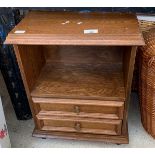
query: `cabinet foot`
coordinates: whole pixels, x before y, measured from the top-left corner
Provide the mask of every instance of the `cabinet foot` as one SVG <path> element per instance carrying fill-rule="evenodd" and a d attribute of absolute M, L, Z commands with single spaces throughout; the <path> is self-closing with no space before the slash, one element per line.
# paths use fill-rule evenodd
<path fill-rule="evenodd" d="M 42 139 L 46 139 L 48 138 L 42 137 Z"/>

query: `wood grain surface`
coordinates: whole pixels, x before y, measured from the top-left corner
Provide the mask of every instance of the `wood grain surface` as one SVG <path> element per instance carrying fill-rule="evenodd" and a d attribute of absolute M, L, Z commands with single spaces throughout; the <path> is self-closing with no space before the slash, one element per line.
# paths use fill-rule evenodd
<path fill-rule="evenodd" d="M 139 30 L 138 23 L 135 14 L 115 13 L 85 13 L 71 12 L 73 13 L 67 12 L 54 12 L 36 11 L 32 11 L 10 32 L 5 43 L 10 44 L 42 44 L 46 45 L 50 44 L 59 45 L 145 45 L 141 34 Z M 90 30 L 93 29 L 97 29 L 99 33 L 94 33 L 84 34 L 84 30 Z M 20 31 L 25 33 L 15 33 Z"/>
<path fill-rule="evenodd" d="M 120 67 L 120 70 L 122 70 L 122 66 L 123 62 L 122 63 L 123 56 L 123 52 L 127 51 L 126 50 L 126 47 L 122 46 L 73 46 L 69 45 L 63 46 L 45 45 L 38 47 L 41 48 L 45 56 L 47 62 L 59 63 L 67 65 L 71 64 L 72 65 L 76 65 L 83 64 L 87 65 L 89 64 L 94 65 L 107 64 L 107 66 L 112 65 L 110 64 L 115 64 L 114 68 L 115 67 L 116 69 L 116 66 Z"/>
<path fill-rule="evenodd" d="M 122 120 L 103 119 L 89 118 L 68 117 L 64 116 L 53 116 L 37 115 L 37 119 L 41 122 L 41 126 L 40 130 L 54 131 L 79 132 L 84 133 L 99 134 L 118 135 L 122 134 L 121 133 L 121 126 Z"/>
<path fill-rule="evenodd" d="M 123 119 L 124 107 L 124 102 L 116 101 L 108 101 L 94 100 L 90 100 L 72 99 L 68 99 L 48 98 L 37 98 L 33 97 L 32 98 L 34 107 L 35 105 L 36 116 L 37 114 L 49 116 L 53 115 L 60 116 L 66 116 L 83 117 L 98 118 L 117 119 Z"/>
<path fill-rule="evenodd" d="M 69 139 L 94 140 L 118 143 L 128 143 L 128 132 L 127 123 L 128 107 L 130 99 L 131 85 L 137 46 L 144 44 L 143 38 L 139 30 L 138 23 L 136 16 L 132 14 L 112 13 L 103 13 L 51 12 L 39 12 L 35 11 L 28 14 L 9 34 L 5 42 L 8 44 L 14 44 L 17 59 L 20 69 L 35 122 L 34 136 L 47 138 L 58 137 Z M 87 34 L 83 33 L 87 30 L 92 33 Z"/>
<path fill-rule="evenodd" d="M 129 131 L 125 130 L 125 134 L 119 135 L 116 136 L 116 135 L 97 134 L 86 133 L 72 132 L 67 132 L 53 131 L 49 131 L 39 130 L 35 128 L 32 135 L 36 137 L 45 138 L 60 138 L 58 139 L 62 138 L 64 139 L 81 140 L 92 141 L 105 142 L 120 144 L 128 144 L 129 142 L 128 132 Z M 127 130 L 127 127 L 126 128 Z"/>
<path fill-rule="evenodd" d="M 34 86 L 34 88 L 31 92 L 31 96 L 36 97 L 49 97 L 70 98 L 82 98 L 89 99 L 87 98 L 94 99 L 113 100 L 117 100 L 124 101 L 125 99 L 125 94 L 123 77 L 123 73 L 119 71 L 108 70 L 107 70 L 102 66 L 85 66 L 87 65 L 79 66 L 65 66 L 62 64 L 56 64 L 47 63 L 43 68 Z"/>

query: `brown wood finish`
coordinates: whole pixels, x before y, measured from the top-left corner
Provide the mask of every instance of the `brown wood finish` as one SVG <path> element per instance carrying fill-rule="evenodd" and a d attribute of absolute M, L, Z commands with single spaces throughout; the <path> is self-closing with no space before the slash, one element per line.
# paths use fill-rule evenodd
<path fill-rule="evenodd" d="M 132 76 L 137 46 L 145 44 L 139 30 L 138 23 L 135 15 L 130 14 L 96 13 L 46 12 L 30 12 L 9 34 L 5 43 L 14 44 L 15 52 L 22 76 L 24 84 L 35 122 L 35 129 L 33 135 L 39 137 L 59 137 L 69 139 L 91 140 L 118 143 L 128 143 L 127 113 L 130 97 Z M 98 33 L 88 34 L 84 34 L 84 29 L 98 29 Z M 20 32 L 19 34 L 14 32 Z"/>
<path fill-rule="evenodd" d="M 111 70 L 109 64 L 109 70 L 105 69 L 105 67 L 103 66 L 89 66 L 84 65 L 80 66 L 65 66 L 62 64 L 56 64 L 47 63 L 42 70 L 34 86 L 34 88 L 31 93 L 32 98 L 33 97 L 50 97 L 71 98 L 97 99 L 110 100 L 117 100 L 124 101 L 125 99 L 125 95 L 123 77 L 123 73 L 119 71 L 115 71 L 115 68 Z"/>
<path fill-rule="evenodd" d="M 124 62 L 124 75 L 126 92 L 126 99 L 124 109 L 124 116 L 122 130 L 123 134 L 125 134 L 126 127 L 128 116 L 128 109 L 130 101 L 131 87 L 133 74 L 135 61 L 137 46 L 132 46 L 131 49 L 127 49 L 126 53 L 125 51 L 123 62 Z"/>
<path fill-rule="evenodd" d="M 106 47 L 74 46 L 62 46 L 58 47 L 48 46 L 43 46 L 42 49 L 44 52 L 46 59 L 47 64 L 43 67 L 39 77 L 37 80 L 33 90 L 32 89 L 31 95 L 35 97 L 51 97 L 74 98 L 100 98 L 105 100 L 109 99 L 110 100 L 118 100 L 125 101 L 125 95 L 123 77 L 122 67 L 123 47 Z"/>
<path fill-rule="evenodd" d="M 71 12 L 73 13 L 67 12 L 40 12 L 34 11 L 36 12 L 30 12 L 18 25 L 18 27 L 15 27 L 9 34 L 7 38 L 6 43 L 13 44 L 22 44 L 28 45 L 26 44 L 38 45 L 42 44 L 47 45 L 105 45 L 143 45 L 144 43 L 143 39 L 138 26 L 138 22 L 134 14 L 114 13 L 83 13 Z M 84 34 L 84 30 L 88 29 L 98 29 L 98 33 L 94 34 Z M 20 34 L 14 32 L 18 31 L 23 29 L 26 33 Z M 82 25 L 77 23 L 82 22 Z"/>
<path fill-rule="evenodd" d="M 20 59 L 21 59 L 24 70 L 25 77 L 28 85 L 29 90 L 31 91 L 35 83 L 35 82 L 39 75 L 42 67 L 45 63 L 45 59 L 42 51 L 40 46 L 22 46 L 18 45 L 18 50 L 20 51 L 19 55 L 20 53 Z"/>
<path fill-rule="evenodd" d="M 118 69 L 122 70 L 122 66 L 123 50 L 124 52 L 126 48 L 121 46 L 70 46 L 72 45 L 68 46 L 69 45 L 64 46 L 44 45 L 42 47 L 42 52 L 43 50 L 46 58 L 46 61 L 50 63 L 59 63 L 67 65 L 83 65 L 81 64 L 88 65 L 105 65 L 107 64 L 109 68 L 110 63 L 111 65 L 115 64 L 115 67 L 118 66 Z"/>
<path fill-rule="evenodd" d="M 42 126 L 41 126 L 40 130 L 54 131 L 69 132 L 79 132 L 84 133 L 101 134 L 116 135 L 120 135 L 121 133 L 121 126 L 122 120 L 103 119 L 89 118 L 70 117 L 62 116 L 47 116 L 38 114 L 36 118 L 40 121 L 38 122 L 42 122 Z"/>
<path fill-rule="evenodd" d="M 35 125 L 36 128 L 40 127 L 39 126 L 39 122 L 38 124 L 35 113 L 35 107 L 34 109 L 32 102 L 33 104 L 31 96 L 30 95 L 30 91 L 27 79 L 26 78 L 25 70 L 24 66 L 26 66 L 27 62 L 25 65 L 23 60 L 24 58 L 22 60 L 21 54 L 20 56 L 21 51 L 19 51 L 19 49 L 17 45 L 13 45 L 14 47 L 15 52 L 17 60 L 21 74 L 25 88 L 27 96 L 31 110 Z"/>
<path fill-rule="evenodd" d="M 76 140 L 80 140 L 93 141 L 106 142 L 120 144 L 128 144 L 129 142 L 128 132 L 126 129 L 126 133 L 122 135 L 113 135 L 97 134 L 80 133 L 74 132 L 62 132 L 50 131 L 46 131 L 34 129 L 33 134 L 33 136 L 43 138 L 60 138 Z M 126 128 L 127 130 L 127 127 Z"/>
<path fill-rule="evenodd" d="M 34 98 L 33 96 L 32 100 L 33 100 L 36 111 L 36 114 L 44 115 L 48 116 L 53 115 L 62 116 L 66 116 L 83 117 L 98 118 L 117 119 L 123 119 L 124 102 L 116 101 L 112 101 L 88 100 L 67 99 L 39 98 Z"/>

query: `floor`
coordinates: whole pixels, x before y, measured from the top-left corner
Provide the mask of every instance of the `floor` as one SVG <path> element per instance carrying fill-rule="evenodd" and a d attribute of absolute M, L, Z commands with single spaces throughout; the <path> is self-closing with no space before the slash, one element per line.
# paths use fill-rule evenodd
<path fill-rule="evenodd" d="M 1 95 L 4 108 L 8 127 L 11 143 L 12 147 L 15 148 L 31 148 L 29 147 L 38 148 L 68 148 L 84 148 L 82 147 L 89 148 L 96 148 L 94 147 L 101 148 L 113 148 L 111 147 L 118 148 L 138 148 L 155 147 L 155 141 L 152 137 L 147 134 L 143 128 L 141 123 L 139 110 L 137 94 L 133 93 L 132 94 L 130 106 L 129 111 L 129 137 L 130 143 L 128 144 L 117 145 L 115 144 L 109 144 L 102 142 L 97 142 L 77 141 L 72 140 L 54 139 L 43 139 L 32 137 L 31 133 L 32 133 L 34 127 L 33 120 L 21 121 L 17 120 L 14 111 L 3 79 L 1 73 L 0 74 L 0 85 L 1 85 L 0 89 L 0 93 Z"/>

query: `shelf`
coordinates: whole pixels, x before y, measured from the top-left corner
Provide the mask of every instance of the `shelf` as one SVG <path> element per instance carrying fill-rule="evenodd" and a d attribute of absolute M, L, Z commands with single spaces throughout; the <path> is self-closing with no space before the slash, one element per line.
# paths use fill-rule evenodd
<path fill-rule="evenodd" d="M 69 98 L 90 99 L 116 100 L 123 101 L 125 100 L 125 90 L 124 85 L 123 74 L 115 65 L 115 69 L 114 70 L 114 65 L 109 65 L 108 69 L 105 67 L 109 64 L 103 65 L 105 64 L 99 65 L 88 65 L 84 64 L 74 65 L 65 65 L 62 63 L 47 63 L 42 69 L 42 70 L 39 77 L 36 82 L 32 91 L 31 94 L 32 97 L 48 97 Z"/>

